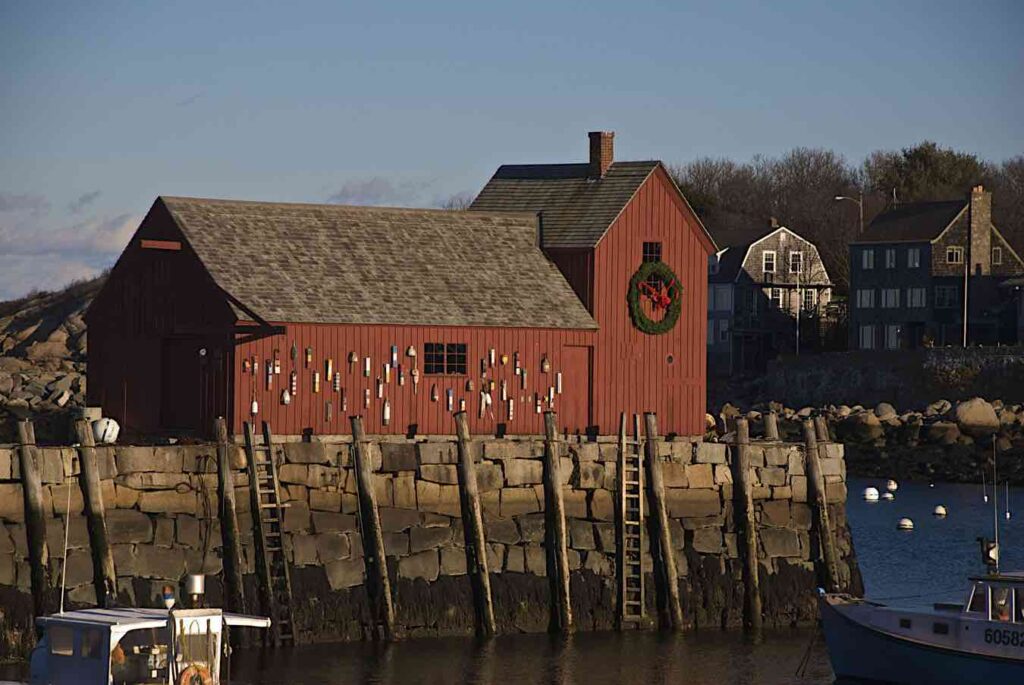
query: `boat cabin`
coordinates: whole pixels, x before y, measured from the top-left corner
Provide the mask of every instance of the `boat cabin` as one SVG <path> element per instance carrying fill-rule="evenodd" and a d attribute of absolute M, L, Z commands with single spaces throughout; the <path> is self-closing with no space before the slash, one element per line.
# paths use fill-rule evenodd
<path fill-rule="evenodd" d="M 1024 624 L 1024 572 L 1012 572 L 970 578 L 972 584 L 963 607 L 963 613 L 988 620 Z"/>
<path fill-rule="evenodd" d="M 40 618 L 36 623 L 44 632 L 31 657 L 31 683 L 70 684 L 115 684 L 140 683 L 170 685 L 181 682 L 220 683 L 220 661 L 227 626 L 266 628 L 271 624 L 268 618 L 227 614 L 218 609 L 196 609 L 114 608 L 71 611 Z"/>

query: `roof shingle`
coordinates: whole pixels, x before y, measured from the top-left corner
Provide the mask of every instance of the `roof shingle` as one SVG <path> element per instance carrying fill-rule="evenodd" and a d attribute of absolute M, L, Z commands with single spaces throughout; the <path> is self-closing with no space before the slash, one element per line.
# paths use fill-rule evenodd
<path fill-rule="evenodd" d="M 921 242 L 934 240 L 969 204 L 967 199 L 946 201 L 920 202 L 901 204 L 887 210 L 877 216 L 854 243 L 907 242 Z"/>
<path fill-rule="evenodd" d="M 536 244 L 536 215 L 524 213 L 495 213 L 235 201 L 171 197 L 160 198 L 218 286 L 266 320 L 275 322 L 444 325 L 592 329 L 598 327 L 556 267 L 546 259 Z"/>

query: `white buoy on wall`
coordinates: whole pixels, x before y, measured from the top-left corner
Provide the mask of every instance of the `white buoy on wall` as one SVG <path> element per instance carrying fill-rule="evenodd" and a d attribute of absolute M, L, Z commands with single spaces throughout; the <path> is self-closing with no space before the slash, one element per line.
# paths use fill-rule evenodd
<path fill-rule="evenodd" d="M 866 487 L 863 492 L 863 497 L 865 501 L 872 502 L 877 502 L 879 499 L 879 493 L 877 489 L 873 487 Z"/>
<path fill-rule="evenodd" d="M 892 479 L 889 479 L 886 485 L 886 489 L 890 492 L 894 492 L 898 489 L 898 485 L 896 481 Z"/>
<path fill-rule="evenodd" d="M 937 505 L 933 511 L 933 515 L 937 517 L 943 517 L 947 516 L 947 510 L 945 506 L 941 505 Z"/>
<path fill-rule="evenodd" d="M 909 531 L 914 529 L 914 525 L 913 521 L 909 518 L 904 517 L 899 520 L 898 525 L 898 529 Z"/>

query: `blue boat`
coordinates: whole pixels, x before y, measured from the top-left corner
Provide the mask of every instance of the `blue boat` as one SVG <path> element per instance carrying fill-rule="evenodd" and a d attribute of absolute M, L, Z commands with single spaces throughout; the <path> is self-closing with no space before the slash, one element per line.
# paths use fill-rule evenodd
<path fill-rule="evenodd" d="M 840 681 L 949 685 L 1024 683 L 1024 573 L 996 573 L 972 578 L 963 604 L 936 604 L 930 609 L 902 609 L 843 594 L 820 593 L 819 605 L 824 633 L 833 670 Z"/>

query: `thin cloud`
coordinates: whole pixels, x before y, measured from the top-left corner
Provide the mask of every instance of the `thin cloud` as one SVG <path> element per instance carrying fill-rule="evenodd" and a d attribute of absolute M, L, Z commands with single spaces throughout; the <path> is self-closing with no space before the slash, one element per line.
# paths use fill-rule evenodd
<path fill-rule="evenodd" d="M 176 105 L 178 107 L 185 107 L 192 104 L 198 100 L 205 94 L 201 92 L 193 95 L 177 102 Z"/>
<path fill-rule="evenodd" d="M 27 193 L 19 194 L 0 192 L 0 212 L 24 212 L 41 213 L 47 211 L 50 207 L 49 201 L 44 197 L 40 195 Z"/>
<path fill-rule="evenodd" d="M 68 210 L 72 213 L 78 213 L 98 199 L 101 194 L 101 190 L 96 190 L 84 194 L 68 204 Z"/>
<path fill-rule="evenodd" d="M 395 181 L 381 177 L 349 180 L 327 198 L 328 203 L 358 205 L 420 206 L 431 203 L 434 199 L 433 181 L 415 181 L 411 180 Z"/>

